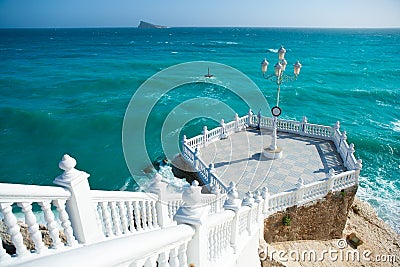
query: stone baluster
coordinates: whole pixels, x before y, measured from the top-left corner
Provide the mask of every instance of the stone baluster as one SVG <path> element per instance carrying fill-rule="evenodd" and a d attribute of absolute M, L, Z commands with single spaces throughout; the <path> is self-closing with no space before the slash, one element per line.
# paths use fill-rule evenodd
<path fill-rule="evenodd" d="M 134 219 L 135 219 L 133 215 L 134 213 L 133 205 L 131 201 L 126 201 L 127 212 L 128 218 L 128 226 L 131 233 L 136 231 L 135 227 L 135 223 Z"/>
<path fill-rule="evenodd" d="M 304 181 L 301 177 L 297 179 L 299 180 L 298 181 L 296 185 L 296 202 L 298 206 L 301 202 L 302 202 L 304 193 L 303 187 L 304 189 Z"/>
<path fill-rule="evenodd" d="M 6 253 L 6 251 L 3 247 L 3 242 L 1 236 L 0 234 L 0 263 L 7 265 L 7 261 L 11 260 L 11 256 L 10 255 Z"/>
<path fill-rule="evenodd" d="M 102 232 L 98 227 L 92 201 L 90 189 L 88 181 L 89 174 L 85 172 L 75 169 L 76 164 L 76 160 L 68 155 L 65 154 L 59 164 L 60 169 L 64 170 L 63 174 L 54 179 L 54 183 L 67 189 L 71 192 L 71 198 L 66 202 L 67 207 L 66 208 L 70 216 L 72 228 L 73 228 L 74 234 L 79 242 L 85 244 L 89 244 L 97 242 L 103 239 Z"/>
<path fill-rule="evenodd" d="M 188 266 L 188 261 L 189 255 L 186 254 L 190 254 L 188 252 L 188 244 L 183 244 L 179 247 L 178 252 L 179 265 L 180 267 L 184 267 Z M 195 264 L 192 266 L 201 266 Z M 195 262 L 191 261 L 189 262 L 193 263 Z"/>
<path fill-rule="evenodd" d="M 157 265 L 157 261 L 158 255 L 154 256 L 152 256 L 148 257 L 145 263 L 144 262 L 144 267 L 156 267 Z"/>
<path fill-rule="evenodd" d="M 144 230 L 147 230 L 148 228 L 148 223 L 147 225 L 148 221 L 147 214 L 146 201 L 141 201 L 139 202 L 140 204 L 140 210 L 142 221 L 142 226 Z"/>
<path fill-rule="evenodd" d="M 248 114 L 248 125 L 251 126 L 252 126 L 252 120 L 253 114 L 251 109 L 249 109 Z"/>
<path fill-rule="evenodd" d="M 152 218 L 153 228 L 159 227 L 158 226 L 158 215 L 156 209 L 156 202 L 151 201 L 150 203 Z"/>
<path fill-rule="evenodd" d="M 174 218 L 179 224 L 187 224 L 193 226 L 195 230 L 195 233 L 192 239 L 188 244 L 187 255 L 189 262 L 197 266 L 206 266 L 207 254 L 208 249 L 207 242 L 208 234 L 207 227 L 204 226 L 205 221 L 207 220 L 210 207 L 209 205 L 202 205 L 201 200 L 202 199 L 201 192 L 201 188 L 199 185 L 198 181 L 193 181 L 192 185 L 184 190 L 182 194 L 182 198 L 184 203 L 178 210 Z M 181 266 L 182 264 L 181 256 L 179 257 Z"/>
<path fill-rule="evenodd" d="M 159 255 L 157 262 L 159 264 L 156 266 L 161 267 L 170 267 L 170 264 L 168 263 L 169 257 L 169 252 L 161 252 Z"/>
<path fill-rule="evenodd" d="M 237 113 L 236 112 L 234 117 L 235 123 L 235 132 L 239 132 L 241 129 L 241 127 L 239 123 L 239 117 Z"/>
<path fill-rule="evenodd" d="M 153 178 L 152 182 L 149 188 L 150 193 L 156 194 L 158 197 L 157 201 L 155 205 L 157 218 L 157 224 L 161 227 L 163 228 L 172 224 L 173 224 L 173 221 L 172 221 L 170 216 L 167 215 L 169 215 L 167 198 L 167 183 L 163 182 L 161 174 L 157 173 L 153 176 Z M 173 207 L 171 207 L 171 215 L 173 211 Z M 170 204 L 173 205 L 173 203 Z"/>
<path fill-rule="evenodd" d="M 238 248 L 237 242 L 239 235 L 239 214 L 238 212 L 241 206 L 242 202 L 238 197 L 238 192 L 236 186 L 236 184 L 232 181 L 231 181 L 227 189 L 227 198 L 224 203 L 224 209 L 227 210 L 231 210 L 235 212 L 235 215 L 232 222 L 232 228 L 231 235 L 230 244 L 234 251 L 234 253 L 236 253 Z"/>
<path fill-rule="evenodd" d="M 151 228 L 153 228 L 153 216 L 152 212 L 151 201 L 146 201 L 146 208 L 148 219 L 147 218 L 148 223 L 148 227 Z"/>
<path fill-rule="evenodd" d="M 16 255 L 19 257 L 23 257 L 27 255 L 29 255 L 29 253 L 23 242 L 23 238 L 18 224 L 15 216 L 12 212 L 12 203 L 0 203 L 0 211 L 2 212 L 4 219 L 3 217 L 4 222 L 8 229 L 8 233 L 11 237 L 11 239 L 16 249 Z"/>
<path fill-rule="evenodd" d="M 334 182 L 335 172 L 333 168 L 331 168 L 328 173 L 327 176 L 327 190 L 328 192 L 332 191 L 334 186 Z"/>
<path fill-rule="evenodd" d="M 74 246 L 77 244 L 77 240 L 75 238 L 73 229 L 71 226 L 71 222 L 68 214 L 66 210 L 66 200 L 53 200 L 53 203 L 57 210 L 59 214 L 59 218 L 61 222 L 61 224 L 64 230 L 64 233 L 67 239 L 67 245 L 70 246 Z"/>
<path fill-rule="evenodd" d="M 139 201 L 134 201 L 133 203 L 134 211 L 136 226 L 138 231 L 143 230 L 141 220 L 141 213 L 139 203 Z"/>
<path fill-rule="evenodd" d="M 54 214 L 51 209 L 51 205 L 50 201 L 42 201 L 44 202 L 39 202 L 42 212 L 43 210 L 44 217 L 49 234 L 52 240 L 52 244 L 51 247 L 56 249 L 62 247 L 63 245 L 59 237 L 59 230 L 57 227 L 57 223 L 56 223 Z"/>
<path fill-rule="evenodd" d="M 111 212 L 111 214 L 112 222 L 114 230 L 114 234 L 117 236 L 121 235 L 121 233 L 119 217 L 116 206 L 116 202 L 115 201 L 111 201 L 110 203 L 109 201 L 109 205 Z"/>
<path fill-rule="evenodd" d="M 267 216 L 269 212 L 269 200 L 270 194 L 267 187 L 263 187 L 261 193 L 261 195 L 264 200 L 263 211 L 264 217 L 268 217 Z"/>
<path fill-rule="evenodd" d="M 102 215 L 105 228 L 107 238 L 108 237 L 114 236 L 114 234 L 112 226 L 111 217 L 110 212 L 108 206 L 108 202 L 104 202 L 104 201 L 100 203 L 101 207 Z"/>
<path fill-rule="evenodd" d="M 207 134 L 208 136 L 208 131 L 207 126 L 204 126 L 203 129 L 202 133 L 203 135 L 203 145 L 205 148 L 208 144 L 208 139 Z"/>
<path fill-rule="evenodd" d="M 303 116 L 301 124 L 300 133 L 300 135 L 305 136 L 303 135 L 307 135 L 306 134 L 307 129 L 306 129 L 308 122 L 308 118 L 305 116 Z"/>
<path fill-rule="evenodd" d="M 169 257 L 169 261 L 170 267 L 180 267 L 179 263 L 178 254 L 178 248 L 173 248 L 170 250 Z"/>
<path fill-rule="evenodd" d="M 119 212 L 119 216 L 121 221 L 121 225 L 122 231 L 125 235 L 126 234 L 129 232 L 128 227 L 128 216 L 126 206 L 124 201 L 119 201 L 118 200 L 117 205 Z"/>
<path fill-rule="evenodd" d="M 101 229 L 103 232 L 103 236 L 105 232 L 103 225 L 103 219 L 101 214 L 102 214 L 101 206 L 98 201 L 97 203 L 96 201 L 94 209 L 96 217 L 96 220 L 98 225 L 98 229 Z"/>
<path fill-rule="evenodd" d="M 41 253 L 47 249 L 44 244 L 42 240 L 42 236 L 40 231 L 39 230 L 39 226 L 37 223 L 36 218 L 32 211 L 32 204 L 30 203 L 24 202 L 22 203 L 18 203 L 18 205 L 22 210 L 25 216 L 25 223 L 27 224 L 29 233 L 31 238 L 35 245 L 35 247 L 36 253 L 40 254 Z"/>

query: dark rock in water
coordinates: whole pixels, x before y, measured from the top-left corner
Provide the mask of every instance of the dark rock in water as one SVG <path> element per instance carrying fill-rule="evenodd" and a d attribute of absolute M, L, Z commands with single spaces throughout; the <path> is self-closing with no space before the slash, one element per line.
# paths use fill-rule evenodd
<path fill-rule="evenodd" d="M 172 171 L 175 177 L 180 178 L 186 178 L 187 182 L 191 184 L 194 180 L 198 180 L 200 185 L 204 185 L 204 184 L 198 174 L 189 163 L 186 162 L 181 155 L 179 155 L 173 159 L 171 163 Z"/>
<path fill-rule="evenodd" d="M 139 22 L 138 28 L 167 28 L 166 26 L 162 26 L 149 23 L 148 22 L 140 21 L 140 24 Z"/>

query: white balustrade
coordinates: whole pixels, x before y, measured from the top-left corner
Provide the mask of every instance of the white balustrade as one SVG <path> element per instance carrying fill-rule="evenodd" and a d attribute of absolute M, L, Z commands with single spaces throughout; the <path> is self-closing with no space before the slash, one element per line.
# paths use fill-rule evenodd
<path fill-rule="evenodd" d="M 77 243 L 73 233 L 68 215 L 65 209 L 65 203 L 71 196 L 70 192 L 62 188 L 57 187 L 13 184 L 8 184 L 0 183 L 0 212 L 6 226 L 12 242 L 16 249 L 16 253 L 15 257 L 9 258 L 6 256 L 2 256 L 3 249 L 0 245 L 0 258 L 5 257 L 11 262 L 18 262 L 31 254 L 27 249 L 23 242 L 23 238 L 20 229 L 16 216 L 13 212 L 12 207 L 16 205 L 20 207 L 23 217 L 17 216 L 27 225 L 29 235 L 35 246 L 34 252 L 39 254 L 43 252 L 48 251 L 43 241 L 41 232 L 39 230 L 38 220 L 45 223 L 48 229 L 52 242 L 50 245 L 52 249 L 52 253 L 59 251 L 64 246 L 59 237 L 59 224 L 55 219 L 55 215 L 58 215 L 58 219 L 67 238 L 68 245 L 74 247 Z M 37 203 L 41 210 L 35 215 L 32 210 L 32 203 Z M 52 208 L 52 202 L 59 212 L 55 214 Z"/>
<path fill-rule="evenodd" d="M 231 248 L 230 243 L 232 232 L 232 223 L 235 213 L 229 210 L 218 213 L 219 214 L 214 214 L 208 217 L 205 227 L 207 228 L 207 245 L 208 249 L 207 253 L 207 257 L 210 262 L 214 262 L 221 258 L 222 254 L 226 252 L 231 252 Z"/>
<path fill-rule="evenodd" d="M 192 238 L 194 231 L 192 227 L 183 224 L 183 225 L 174 226 L 157 231 L 153 231 L 130 236 L 126 236 L 97 243 L 88 245 L 79 249 L 71 250 L 65 252 L 36 259 L 20 265 L 21 266 L 39 267 L 44 266 L 75 266 L 78 264 L 82 266 L 178 266 L 180 267 L 187 266 L 187 244 Z"/>
<path fill-rule="evenodd" d="M 144 230 L 156 229 L 160 227 L 158 223 L 156 207 L 156 203 L 158 196 L 154 194 L 141 192 L 109 191 L 91 190 L 93 203 L 97 208 L 94 210 L 98 212 L 98 217 L 102 219 L 101 223 L 104 237 L 118 236 Z"/>

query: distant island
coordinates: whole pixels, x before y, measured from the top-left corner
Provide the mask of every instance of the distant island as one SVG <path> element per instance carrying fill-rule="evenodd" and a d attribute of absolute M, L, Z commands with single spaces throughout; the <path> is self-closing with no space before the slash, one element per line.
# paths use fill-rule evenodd
<path fill-rule="evenodd" d="M 166 26 L 162 26 L 149 23 L 144 21 L 140 21 L 140 24 L 139 22 L 138 28 L 169 28 Z"/>

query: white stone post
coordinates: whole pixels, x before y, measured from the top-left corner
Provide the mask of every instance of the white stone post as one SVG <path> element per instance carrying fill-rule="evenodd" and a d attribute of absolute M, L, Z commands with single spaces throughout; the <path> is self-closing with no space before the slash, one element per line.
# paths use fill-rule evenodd
<path fill-rule="evenodd" d="M 249 109 L 248 114 L 248 125 L 251 126 L 252 126 L 252 118 L 253 114 L 251 109 Z"/>
<path fill-rule="evenodd" d="M 257 115 L 257 130 L 260 130 L 261 128 L 261 119 L 262 115 L 261 114 L 261 110 L 260 110 Z"/>
<path fill-rule="evenodd" d="M 167 189 L 167 183 L 166 183 L 162 181 L 162 176 L 158 173 L 156 173 L 153 177 L 153 178 L 152 182 L 149 188 L 150 193 L 156 194 L 158 197 L 156 204 L 157 222 L 160 227 L 164 228 L 173 224 L 173 222 L 168 215 Z"/>
<path fill-rule="evenodd" d="M 355 171 L 356 182 L 358 185 L 358 181 L 361 169 L 362 169 L 362 159 L 358 159 L 356 165 L 356 173 Z"/>
<path fill-rule="evenodd" d="M 229 135 L 226 130 L 226 126 L 224 120 L 225 119 L 221 119 L 220 123 L 221 131 L 220 139 L 224 139 L 228 138 Z"/>
<path fill-rule="evenodd" d="M 255 202 L 258 204 L 257 209 L 257 221 L 259 225 L 259 233 L 261 241 L 263 239 L 264 231 L 264 221 L 263 212 L 264 204 L 264 200 L 261 195 L 259 191 L 257 191 L 259 190 L 255 191 L 254 196 Z"/>
<path fill-rule="evenodd" d="M 300 177 L 298 180 L 297 184 L 296 185 L 296 200 L 298 206 L 302 201 L 303 199 L 304 190 L 303 192 L 304 183 L 304 180 Z"/>
<path fill-rule="evenodd" d="M 234 117 L 235 123 L 235 132 L 239 132 L 241 129 L 241 127 L 239 125 L 239 117 L 237 113 L 236 112 Z"/>
<path fill-rule="evenodd" d="M 198 163 L 200 155 L 200 152 L 198 147 L 196 147 L 194 152 L 194 156 L 193 163 L 195 170 L 198 170 Z"/>
<path fill-rule="evenodd" d="M 344 130 L 340 138 L 339 146 L 339 150 L 341 150 L 342 145 L 346 142 L 347 138 L 347 132 L 345 131 Z"/>
<path fill-rule="evenodd" d="M 232 227 L 230 244 L 234 251 L 234 253 L 236 253 L 238 248 L 237 247 L 237 240 L 239 236 L 239 217 L 238 212 L 242 204 L 240 199 L 238 199 L 238 191 L 237 191 L 235 183 L 231 181 L 227 190 L 227 198 L 224 204 L 224 209 L 227 210 L 231 210 L 235 212 L 235 215 L 232 222 Z"/>
<path fill-rule="evenodd" d="M 184 203 L 178 210 L 174 218 L 179 224 L 187 224 L 193 226 L 195 230 L 195 233 L 191 241 L 189 241 L 187 249 L 187 253 L 188 263 L 199 267 L 203 266 L 207 266 L 208 238 L 207 228 L 204 225 L 205 221 L 207 220 L 210 207 L 209 205 L 202 205 L 201 200 L 201 187 L 197 186 L 199 185 L 198 181 L 193 181 L 192 185 L 184 190 L 182 197 Z"/>
<path fill-rule="evenodd" d="M 214 163 L 211 162 L 209 165 L 209 167 L 207 171 L 208 171 L 208 182 L 210 187 L 214 182 L 216 185 L 216 181 L 214 181 L 214 179 L 213 175 L 215 172 Z"/>
<path fill-rule="evenodd" d="M 349 167 L 353 167 L 349 164 L 351 157 L 355 151 L 354 145 L 352 142 L 349 146 L 349 147 L 347 151 L 346 160 L 345 160 L 347 163 Z"/>
<path fill-rule="evenodd" d="M 335 172 L 333 168 L 331 168 L 328 173 L 327 176 L 327 190 L 328 192 L 332 191 L 334 184 L 334 180 Z"/>
<path fill-rule="evenodd" d="M 221 190 L 217 184 L 215 183 L 211 188 L 211 193 L 215 195 L 215 203 L 214 201 L 215 209 L 215 213 L 217 213 L 221 212 L 222 203 L 220 202 L 222 201 Z"/>
<path fill-rule="evenodd" d="M 208 144 L 208 136 L 207 138 L 208 131 L 207 126 L 204 126 L 203 129 L 202 133 L 203 135 L 203 145 L 205 148 Z"/>
<path fill-rule="evenodd" d="M 249 191 L 245 194 L 245 198 L 243 199 L 242 206 L 246 206 L 250 207 L 250 211 L 248 215 L 247 222 L 247 230 L 250 236 L 251 235 L 253 234 L 252 229 L 252 217 L 254 210 L 253 212 L 253 207 L 255 204 L 255 200 L 252 193 Z"/>
<path fill-rule="evenodd" d="M 304 136 L 305 134 L 306 136 L 306 126 L 308 122 L 308 118 L 305 116 L 303 116 L 301 124 L 300 135 Z"/>
<path fill-rule="evenodd" d="M 68 155 L 65 154 L 59 164 L 60 169 L 64 170 L 63 174 L 55 178 L 54 183 L 66 188 L 71 192 L 71 196 L 66 205 L 66 209 L 69 215 L 75 238 L 82 244 L 89 244 L 97 242 L 103 239 L 102 232 L 99 228 L 96 219 L 95 211 L 92 200 L 88 179 L 89 175 L 85 172 L 75 169 L 76 164 L 76 160 Z"/>
<path fill-rule="evenodd" d="M 268 209 L 269 211 L 269 200 L 270 194 L 267 187 L 266 186 L 262 188 L 261 195 L 264 200 L 263 211 L 264 217 L 266 218 L 269 214 Z"/>

